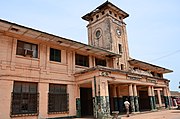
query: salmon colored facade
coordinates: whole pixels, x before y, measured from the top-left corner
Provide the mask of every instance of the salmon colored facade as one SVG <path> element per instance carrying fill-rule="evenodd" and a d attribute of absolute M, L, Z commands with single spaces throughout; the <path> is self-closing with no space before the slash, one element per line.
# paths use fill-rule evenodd
<path fill-rule="evenodd" d="M 4 20 L 0 20 L 0 92 L 0 118 L 5 119 L 36 119 L 47 118 L 84 117 L 109 118 L 113 111 L 119 111 L 120 114 L 125 112 L 123 102 L 127 99 L 130 101 L 131 105 L 130 111 L 133 113 L 146 110 L 156 110 L 162 108 L 167 108 L 171 106 L 169 87 L 169 80 L 164 78 L 162 74 L 172 72 L 172 70 L 134 59 L 129 56 L 128 44 L 126 26 L 124 19 L 129 16 L 128 14 L 111 3 L 107 1 L 91 12 L 82 17 L 85 20 L 89 22 L 87 27 L 88 31 L 88 45 L 75 41 L 57 36 L 13 23 Z"/>

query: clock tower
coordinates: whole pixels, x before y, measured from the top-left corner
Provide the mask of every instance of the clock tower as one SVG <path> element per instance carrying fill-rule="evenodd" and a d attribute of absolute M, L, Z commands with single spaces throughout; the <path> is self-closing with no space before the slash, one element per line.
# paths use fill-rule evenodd
<path fill-rule="evenodd" d="M 128 14 L 119 8 L 108 1 L 107 1 L 101 5 L 91 12 L 83 16 L 82 18 L 90 23 L 87 25 L 88 31 L 88 44 L 93 46 L 101 48 L 120 55 L 121 57 L 115 59 L 116 64 L 114 68 L 118 68 L 123 70 L 126 69 L 127 69 L 127 61 L 129 58 L 129 54 L 127 36 L 126 29 L 126 25 L 123 20 L 129 16 L 129 14 Z"/>

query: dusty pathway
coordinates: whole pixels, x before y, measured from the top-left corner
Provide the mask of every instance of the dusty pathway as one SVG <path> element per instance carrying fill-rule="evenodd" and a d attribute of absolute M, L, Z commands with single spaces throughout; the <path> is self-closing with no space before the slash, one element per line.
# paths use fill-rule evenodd
<path fill-rule="evenodd" d="M 121 119 L 180 119 L 180 110 L 165 110 L 161 111 L 154 112 L 139 114 L 131 115 L 130 117 L 126 117 L 123 115 Z"/>

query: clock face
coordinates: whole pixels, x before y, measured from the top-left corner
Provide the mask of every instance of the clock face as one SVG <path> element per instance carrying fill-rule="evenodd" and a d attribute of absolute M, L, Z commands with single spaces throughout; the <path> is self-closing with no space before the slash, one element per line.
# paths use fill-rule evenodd
<path fill-rule="evenodd" d="M 99 28 L 95 30 L 95 36 L 98 40 L 102 35 L 102 30 Z"/>
<path fill-rule="evenodd" d="M 121 35 L 121 31 L 118 27 L 116 30 L 117 35 L 120 36 Z"/>
<path fill-rule="evenodd" d="M 100 30 L 97 30 L 96 32 L 96 36 L 98 39 L 101 35 L 101 34 Z"/>

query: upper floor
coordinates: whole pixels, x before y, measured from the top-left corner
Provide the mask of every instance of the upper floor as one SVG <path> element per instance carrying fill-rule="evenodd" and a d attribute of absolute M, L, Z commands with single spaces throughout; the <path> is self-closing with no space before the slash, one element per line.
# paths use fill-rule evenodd
<path fill-rule="evenodd" d="M 126 25 L 123 20 L 130 15 L 125 12 L 108 1 L 101 5 L 91 12 L 87 14 L 82 17 L 83 19 L 88 21 L 89 23 L 87 27 L 88 31 L 88 45 L 79 42 L 64 38 L 20 25 L 3 20 L 0 20 L 0 60 L 0 66 L 4 69 L 9 68 L 12 70 L 23 69 L 27 69 L 30 71 L 36 71 L 36 72 L 27 72 L 26 71 L 27 75 L 32 75 L 37 76 L 37 72 L 38 70 L 42 73 L 50 74 L 54 77 L 54 74 L 59 74 L 71 77 L 74 73 L 90 68 L 100 65 L 108 68 L 115 69 L 122 71 L 128 72 L 135 75 L 142 75 L 150 77 L 159 78 L 163 79 L 163 74 L 171 72 L 173 71 L 162 67 L 161 67 L 137 60 L 132 60 L 129 55 L 128 41 L 127 40 Z M 61 75 L 57 75 L 57 79 L 58 77 Z"/>

